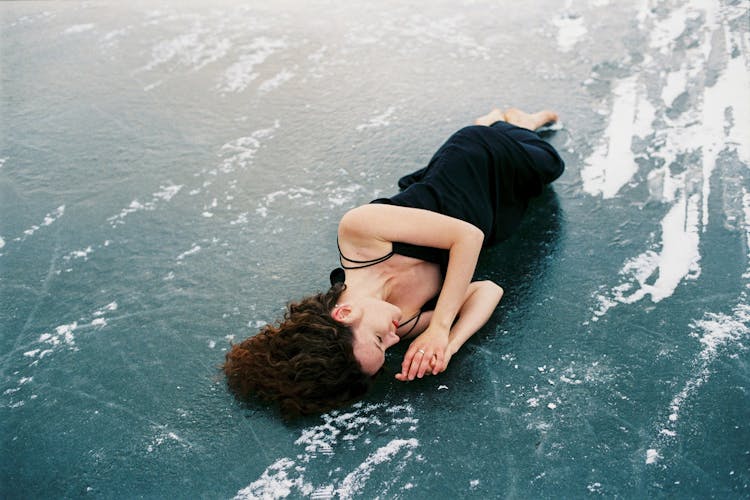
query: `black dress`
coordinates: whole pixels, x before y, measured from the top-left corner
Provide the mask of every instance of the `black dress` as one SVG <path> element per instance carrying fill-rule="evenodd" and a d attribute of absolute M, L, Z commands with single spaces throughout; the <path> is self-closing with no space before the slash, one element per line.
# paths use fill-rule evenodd
<path fill-rule="evenodd" d="M 392 197 L 376 199 L 371 202 L 429 210 L 463 220 L 479 228 L 485 234 L 483 246 L 489 246 L 507 239 L 519 225 L 531 198 L 540 195 L 545 185 L 560 177 L 564 169 L 564 163 L 554 148 L 532 131 L 499 121 L 489 126 L 468 126 L 454 133 L 437 151 L 427 166 L 401 178 L 398 183 L 401 191 Z M 367 261 L 355 261 L 340 254 L 342 268 L 351 269 L 375 265 L 386 260 L 395 253 L 439 264 L 444 276 L 448 261 L 448 251 L 393 241 L 393 251 L 387 255 Z M 331 273 L 331 281 L 343 281 L 344 271 L 339 269 Z"/>
<path fill-rule="evenodd" d="M 564 163 L 554 148 L 532 131 L 500 121 L 490 126 L 468 126 L 456 132 L 439 148 L 426 167 L 403 177 L 398 182 L 401 192 L 389 198 L 380 198 L 371 202 L 425 209 L 463 220 L 479 228 L 485 235 L 483 246 L 489 246 L 507 239 L 519 225 L 531 198 L 541 194 L 543 187 L 558 178 L 564 170 Z"/>

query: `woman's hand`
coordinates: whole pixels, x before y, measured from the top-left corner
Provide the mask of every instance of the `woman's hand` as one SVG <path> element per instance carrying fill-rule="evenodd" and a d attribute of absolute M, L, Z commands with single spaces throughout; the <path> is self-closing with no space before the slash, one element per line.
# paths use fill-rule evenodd
<path fill-rule="evenodd" d="M 425 376 L 432 375 L 436 375 L 446 370 L 454 353 L 449 343 L 449 345 L 445 351 L 442 368 L 437 366 L 437 359 L 435 355 L 430 363 L 430 367 L 424 374 Z M 398 380 L 403 381 L 407 381 L 410 380 L 401 373 L 399 373 L 394 377 Z"/>
<path fill-rule="evenodd" d="M 402 365 L 402 372 L 396 375 L 396 379 L 401 381 L 414 380 L 415 377 L 421 378 L 426 374 L 437 374 L 444 370 L 447 364 L 446 357 L 449 340 L 449 330 L 431 324 L 427 329 L 412 342 L 405 355 Z"/>
<path fill-rule="evenodd" d="M 449 343 L 445 350 L 442 366 L 437 366 L 436 359 L 433 359 L 432 368 L 432 374 L 436 375 L 445 371 L 449 364 L 452 356 L 455 352 L 452 347 L 450 343 Z"/>
<path fill-rule="evenodd" d="M 440 340 L 440 335 L 434 333 L 439 331 L 439 327 L 431 322 L 427 329 L 420 336 L 415 339 L 407 351 L 402 367 L 402 372 L 396 375 L 396 379 L 402 381 L 413 380 L 415 373 L 419 378 L 425 374 L 431 374 L 435 375 L 445 371 L 452 357 L 471 336 L 484 325 L 503 296 L 503 288 L 490 281 L 481 281 L 470 284 L 457 320 L 450 330 L 447 343 L 443 344 L 438 342 L 433 343 L 432 357 L 429 361 L 429 367 L 422 371 L 422 357 L 420 349 L 425 350 L 425 359 L 428 353 L 427 347 L 435 335 Z M 437 354 L 442 351 L 441 357 Z"/>

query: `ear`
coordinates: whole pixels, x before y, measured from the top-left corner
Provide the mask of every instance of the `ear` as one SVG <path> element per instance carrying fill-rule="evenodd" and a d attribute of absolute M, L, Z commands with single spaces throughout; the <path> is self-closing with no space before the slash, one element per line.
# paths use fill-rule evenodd
<path fill-rule="evenodd" d="M 347 324 L 351 323 L 352 315 L 352 307 L 348 304 L 344 304 L 340 305 L 336 305 L 331 312 L 331 316 L 337 321 Z"/>

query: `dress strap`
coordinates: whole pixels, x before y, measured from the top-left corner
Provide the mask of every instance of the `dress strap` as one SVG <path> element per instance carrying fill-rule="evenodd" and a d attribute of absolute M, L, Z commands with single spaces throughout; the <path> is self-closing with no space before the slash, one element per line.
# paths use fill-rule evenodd
<path fill-rule="evenodd" d="M 338 239 L 337 237 L 337 245 L 339 256 L 340 263 L 343 269 L 356 269 L 368 267 L 378 264 L 387 260 L 393 256 L 395 252 L 393 250 L 387 254 L 381 257 L 369 260 L 356 260 L 345 257 L 341 251 Z M 344 264 L 344 260 L 358 265 L 348 266 Z"/>
<path fill-rule="evenodd" d="M 414 321 L 414 323 L 409 330 L 409 331 L 404 334 L 404 338 L 411 334 L 419 322 L 422 312 L 421 308 L 420 311 L 414 316 L 405 322 L 399 325 L 400 327 L 410 323 L 410 322 Z"/>

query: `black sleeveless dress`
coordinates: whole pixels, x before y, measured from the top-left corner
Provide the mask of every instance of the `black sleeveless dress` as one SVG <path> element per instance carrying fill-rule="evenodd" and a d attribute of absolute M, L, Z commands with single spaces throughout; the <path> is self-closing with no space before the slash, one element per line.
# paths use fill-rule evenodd
<path fill-rule="evenodd" d="M 403 177 L 398 182 L 400 192 L 392 197 L 375 199 L 372 203 L 388 204 L 428 210 L 463 220 L 479 228 L 485 235 L 483 246 L 490 246 L 506 239 L 517 229 L 530 199 L 540 194 L 545 186 L 559 177 L 564 169 L 564 163 L 554 148 L 534 132 L 499 120 L 490 126 L 468 126 L 454 133 L 436 152 L 427 166 Z M 448 251 L 393 241 L 393 250 L 390 254 L 368 261 L 353 261 L 340 254 L 341 266 L 349 269 L 379 264 L 395 253 L 439 264 L 444 276 L 448 260 Z M 331 281 L 343 280 L 344 270 L 335 270 L 331 275 Z"/>
<path fill-rule="evenodd" d="M 558 178 L 564 170 L 564 163 L 554 148 L 532 131 L 500 121 L 490 126 L 468 126 L 454 133 L 437 151 L 427 166 L 400 179 L 398 183 L 401 192 L 389 198 L 380 198 L 371 202 L 425 209 L 463 220 L 479 228 L 485 235 L 483 246 L 490 246 L 506 239 L 517 229 L 532 197 L 538 196 L 546 185 Z M 434 249 L 429 249 L 422 260 L 434 261 Z M 413 245 L 407 245 L 407 253 L 416 257 Z M 394 248 L 395 253 L 402 253 L 398 244 Z"/>
<path fill-rule="evenodd" d="M 421 208 L 460 219 L 476 226 L 484 232 L 484 245 L 488 246 L 507 239 L 518 226 L 531 198 L 540 194 L 545 185 L 560 177 L 565 165 L 555 149 L 532 131 L 502 122 L 497 122 L 489 127 L 474 125 L 463 128 L 451 136 L 437 151 L 427 166 L 401 178 L 398 182 L 401 192 L 389 198 L 379 198 L 371 203 L 385 203 L 404 207 Z"/>

